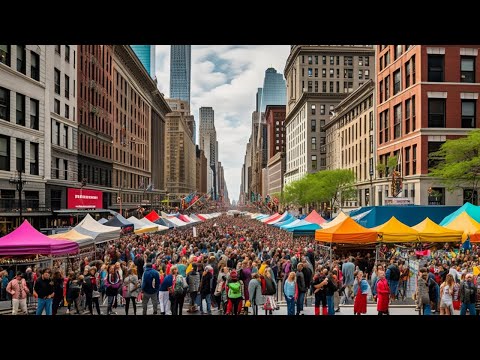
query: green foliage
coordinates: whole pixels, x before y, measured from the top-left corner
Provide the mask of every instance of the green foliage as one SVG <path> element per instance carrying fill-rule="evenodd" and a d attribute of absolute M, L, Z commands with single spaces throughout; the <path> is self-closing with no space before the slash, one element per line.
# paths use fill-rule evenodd
<path fill-rule="evenodd" d="M 469 132 L 467 137 L 451 140 L 447 140 L 441 147 L 439 151 L 430 154 L 430 158 L 435 159 L 442 158 L 444 160 L 437 164 L 434 168 L 430 169 L 429 175 L 433 177 L 438 178 L 442 181 L 449 191 L 462 186 L 468 186 L 476 190 L 480 179 L 480 130 L 475 130 Z"/>
<path fill-rule="evenodd" d="M 302 206 L 316 202 L 331 202 L 333 205 L 340 198 L 344 200 L 352 198 L 357 194 L 353 184 L 355 179 L 353 172 L 349 170 L 325 170 L 312 174 L 308 174 L 301 179 L 293 182 L 287 185 L 284 190 L 284 194 L 285 202 Z"/>

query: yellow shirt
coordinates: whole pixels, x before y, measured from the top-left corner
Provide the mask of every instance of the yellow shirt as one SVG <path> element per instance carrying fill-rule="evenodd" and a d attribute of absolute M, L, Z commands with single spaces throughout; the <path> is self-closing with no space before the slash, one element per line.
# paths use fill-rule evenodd
<path fill-rule="evenodd" d="M 264 275 L 265 270 L 267 266 L 266 264 L 262 264 L 260 267 L 259 271 L 257 272 L 261 275 Z"/>

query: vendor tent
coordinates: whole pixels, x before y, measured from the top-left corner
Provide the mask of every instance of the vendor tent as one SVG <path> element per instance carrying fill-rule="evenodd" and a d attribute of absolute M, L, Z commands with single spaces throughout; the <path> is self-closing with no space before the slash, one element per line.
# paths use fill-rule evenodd
<path fill-rule="evenodd" d="M 353 219 L 346 217 L 343 222 L 325 229 L 316 230 L 315 234 L 315 238 L 317 241 L 330 242 L 341 244 L 359 244 L 357 245 L 375 243 L 377 239 L 377 232 L 370 229 L 365 228 L 354 221 Z"/>
<path fill-rule="evenodd" d="M 182 221 L 187 224 L 191 223 L 191 221 L 185 216 L 181 214 L 179 214 L 178 217 L 178 219 Z"/>
<path fill-rule="evenodd" d="M 379 241 L 389 243 L 414 242 L 418 240 L 418 231 L 404 224 L 392 216 L 390 220 L 383 224 L 371 229 L 378 232 L 378 237 Z"/>
<path fill-rule="evenodd" d="M 322 225 L 322 224 L 327 222 L 323 217 L 314 210 L 312 210 L 312 211 L 304 220 L 315 224 Z"/>
<path fill-rule="evenodd" d="M 108 222 L 108 219 L 102 218 L 97 221 L 101 224 L 106 224 L 104 223 Z"/>
<path fill-rule="evenodd" d="M 83 247 L 91 245 L 95 243 L 94 238 L 94 237 L 88 235 L 82 234 L 73 229 L 72 229 L 64 233 L 49 235 L 49 238 L 55 239 L 59 239 L 68 240 L 75 242 L 81 247 Z"/>
<path fill-rule="evenodd" d="M 174 217 L 168 217 L 165 219 L 164 217 L 164 220 L 167 220 L 171 222 L 177 226 L 178 227 L 182 227 L 187 225 L 188 224 L 178 218 L 173 216 Z"/>
<path fill-rule="evenodd" d="M 294 221 L 288 224 L 280 226 L 281 229 L 287 230 L 294 227 L 299 224 L 302 220 L 298 219 L 295 219 Z"/>
<path fill-rule="evenodd" d="M 472 218 L 464 211 L 450 222 L 446 225 L 444 227 L 448 229 L 454 230 L 458 230 L 463 231 L 464 235 L 463 234 L 462 240 L 466 240 L 469 235 L 474 234 L 480 231 L 480 224 Z"/>
<path fill-rule="evenodd" d="M 290 215 L 287 219 L 281 222 L 274 224 L 274 226 L 280 228 L 282 226 L 287 225 L 297 220 L 295 217 Z"/>
<path fill-rule="evenodd" d="M 154 222 L 160 218 L 160 217 L 156 211 L 154 210 L 152 210 L 149 214 L 145 216 L 149 221 Z"/>
<path fill-rule="evenodd" d="M 206 221 L 208 219 L 206 218 L 200 214 L 195 215 L 202 221 Z"/>
<path fill-rule="evenodd" d="M 132 223 L 134 227 L 134 231 L 136 235 L 137 234 L 149 232 L 154 232 L 158 231 L 158 225 L 154 224 L 148 225 L 143 222 L 135 217 L 132 216 L 128 218 L 128 221 Z"/>
<path fill-rule="evenodd" d="M 197 222 L 201 222 L 202 221 L 196 214 L 192 214 L 191 216 L 190 214 L 190 218 Z"/>
<path fill-rule="evenodd" d="M 276 219 L 269 222 L 268 223 L 269 225 L 273 225 L 275 224 L 283 221 L 291 216 L 288 212 L 284 212 L 281 216 L 277 217 Z"/>
<path fill-rule="evenodd" d="M 453 230 L 444 227 L 437 224 L 427 217 L 427 218 L 418 224 L 411 228 L 419 232 L 419 240 L 422 242 L 446 242 L 461 241 L 463 233 L 463 231 Z"/>
<path fill-rule="evenodd" d="M 126 219 L 121 215 L 120 214 L 116 214 L 104 224 L 102 225 L 113 227 L 118 227 L 122 228 L 131 227 L 133 228 L 134 226 L 131 222 Z"/>
<path fill-rule="evenodd" d="M 274 214 L 266 217 L 265 217 L 259 220 L 262 222 L 265 223 L 268 221 L 273 220 L 279 217 L 281 215 L 277 213 Z"/>
<path fill-rule="evenodd" d="M 19 227 L 12 232 L 0 238 L 0 255 L 16 256 L 23 255 L 57 255 L 76 254 L 79 248 L 78 244 L 72 241 L 57 239 L 52 239 L 36 230 L 26 219 Z"/>
<path fill-rule="evenodd" d="M 289 229 L 288 230 L 288 231 L 293 233 L 295 237 L 296 236 L 310 235 L 314 235 L 316 230 L 321 229 L 321 226 L 317 224 L 308 222 L 304 219 L 305 220 L 300 220 L 300 221 L 296 226 Z"/>
<path fill-rule="evenodd" d="M 342 211 L 331 221 L 330 222 L 326 222 L 321 225 L 323 229 L 333 227 L 341 223 L 349 217 Z"/>
<path fill-rule="evenodd" d="M 163 225 L 160 225 L 156 223 L 152 222 L 144 217 L 145 218 L 139 219 L 140 222 L 144 224 L 148 227 L 151 227 L 156 226 L 159 232 L 160 231 L 168 230 L 168 227 Z"/>
<path fill-rule="evenodd" d="M 476 221 L 480 223 L 480 206 L 476 206 L 468 202 L 461 207 L 460 208 L 444 218 L 441 222 L 440 225 L 444 226 L 449 224 L 451 222 L 458 216 L 464 212 L 465 212 L 472 218 Z"/>
<path fill-rule="evenodd" d="M 118 238 L 119 237 L 121 228 L 119 227 L 115 227 L 107 226 L 100 224 L 91 217 L 89 213 L 85 217 L 74 229 L 79 233 L 93 237 L 95 239 L 95 243 L 100 243 Z"/>

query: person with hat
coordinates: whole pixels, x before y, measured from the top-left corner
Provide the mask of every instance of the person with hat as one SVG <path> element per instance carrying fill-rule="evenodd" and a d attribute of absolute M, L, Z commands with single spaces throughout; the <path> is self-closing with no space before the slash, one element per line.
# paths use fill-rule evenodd
<path fill-rule="evenodd" d="M 233 313 L 234 315 L 238 315 L 242 309 L 242 301 L 244 297 L 244 290 L 243 281 L 239 280 L 237 271 L 233 270 L 232 269 L 229 279 L 227 279 L 227 296 L 228 302 L 226 314 L 228 315 Z"/>
<path fill-rule="evenodd" d="M 17 315 L 19 306 L 23 313 L 28 314 L 27 303 L 27 295 L 29 294 L 29 290 L 25 280 L 21 271 L 16 273 L 16 277 L 9 282 L 7 286 L 6 290 L 12 297 L 12 315 Z"/>

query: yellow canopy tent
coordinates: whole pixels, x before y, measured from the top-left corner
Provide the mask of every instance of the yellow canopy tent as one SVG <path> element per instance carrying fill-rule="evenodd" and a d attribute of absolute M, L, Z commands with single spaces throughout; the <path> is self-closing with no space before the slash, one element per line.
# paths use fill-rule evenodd
<path fill-rule="evenodd" d="M 463 231 L 454 230 L 441 226 L 437 224 L 427 217 L 425 220 L 416 225 L 412 227 L 414 230 L 418 231 L 420 241 L 425 242 L 446 242 L 461 241 L 463 233 Z"/>
<path fill-rule="evenodd" d="M 383 224 L 373 228 L 371 230 L 378 232 L 378 236 L 379 240 L 388 243 L 413 242 L 418 241 L 418 231 L 408 226 L 401 222 L 393 216 L 388 221 Z"/>
<path fill-rule="evenodd" d="M 76 242 L 81 246 L 87 246 L 93 244 L 94 244 L 94 238 L 90 236 L 82 234 L 73 229 L 70 230 L 64 233 L 49 235 L 50 238 L 55 239 L 64 239 Z"/>
<path fill-rule="evenodd" d="M 377 239 L 377 231 L 363 227 L 347 216 L 344 221 L 334 226 L 329 228 L 316 230 L 315 235 L 315 239 L 318 241 L 331 242 L 341 244 L 364 244 L 375 243 Z"/>
<path fill-rule="evenodd" d="M 472 235 L 480 231 L 480 224 L 468 215 L 468 213 L 464 211 L 453 220 L 449 224 L 444 227 L 448 229 L 463 231 L 462 241 L 465 241 L 469 235 Z"/>
<path fill-rule="evenodd" d="M 343 222 L 348 217 L 342 210 L 336 218 L 335 216 L 335 219 L 329 222 L 324 222 L 326 223 L 321 224 L 322 229 L 330 228 L 335 226 Z"/>

